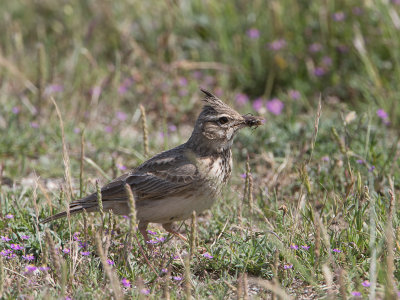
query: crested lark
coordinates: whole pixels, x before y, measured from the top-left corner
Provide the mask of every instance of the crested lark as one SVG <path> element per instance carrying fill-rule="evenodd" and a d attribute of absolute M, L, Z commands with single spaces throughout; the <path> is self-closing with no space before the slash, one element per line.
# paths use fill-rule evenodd
<path fill-rule="evenodd" d="M 160 153 L 136 168 L 112 181 L 101 189 L 102 199 L 104 209 L 112 209 L 115 214 L 127 215 L 129 211 L 128 200 L 124 186 L 129 183 L 135 198 L 137 215 L 139 222 L 139 229 L 146 241 L 148 240 L 147 229 L 148 223 L 161 223 L 165 230 L 182 238 L 184 238 L 172 229 L 172 222 L 189 218 L 194 210 L 198 213 L 210 208 L 226 183 L 231 175 L 232 161 L 231 149 L 234 135 L 242 128 L 261 125 L 261 118 L 247 115 L 241 115 L 208 91 L 202 90 L 205 95 L 205 104 L 196 122 L 191 136 L 187 142 L 173 149 Z M 70 205 L 70 214 L 81 212 L 85 209 L 89 212 L 98 211 L 98 205 L 96 192 L 84 198 L 73 201 Z M 66 216 L 66 211 L 44 219 L 44 223 Z"/>

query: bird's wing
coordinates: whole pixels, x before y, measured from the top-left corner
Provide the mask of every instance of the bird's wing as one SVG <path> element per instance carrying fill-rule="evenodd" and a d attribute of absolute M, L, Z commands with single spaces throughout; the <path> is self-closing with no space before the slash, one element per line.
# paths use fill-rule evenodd
<path fill-rule="evenodd" d="M 119 177 L 108 184 L 101 189 L 102 201 L 127 201 L 127 196 L 125 190 L 125 184 L 129 185 L 136 197 L 136 201 L 148 199 L 160 199 L 175 193 L 179 193 L 192 188 L 199 178 L 198 168 L 194 158 L 194 154 L 187 150 L 183 150 L 175 149 L 164 152 L 154 157 L 140 166 L 136 169 Z M 77 205 L 88 204 L 88 202 L 97 202 L 97 197 L 95 192 L 93 194 L 72 203 Z"/>

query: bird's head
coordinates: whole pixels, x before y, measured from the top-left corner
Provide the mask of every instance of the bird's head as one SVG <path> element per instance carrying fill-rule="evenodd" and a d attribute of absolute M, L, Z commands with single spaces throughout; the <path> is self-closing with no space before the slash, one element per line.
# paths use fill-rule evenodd
<path fill-rule="evenodd" d="M 231 147 L 234 135 L 241 129 L 247 127 L 255 127 L 262 124 L 262 118 L 250 115 L 242 115 L 232 108 L 223 102 L 217 97 L 208 91 L 201 89 L 205 96 L 203 100 L 205 103 L 203 108 L 196 122 L 192 137 L 196 137 L 197 139 L 201 139 L 208 144 L 208 146 L 218 150 L 222 150 Z"/>

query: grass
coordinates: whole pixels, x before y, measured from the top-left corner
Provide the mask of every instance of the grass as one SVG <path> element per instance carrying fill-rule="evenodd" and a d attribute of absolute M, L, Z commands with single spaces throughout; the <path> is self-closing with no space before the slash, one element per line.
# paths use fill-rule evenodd
<path fill-rule="evenodd" d="M 287 1 L 257 1 L 251 6 L 242 1 L 221 2 L 215 1 L 165 2 L 145 1 L 47 2 L 9 1 L 0 4 L 0 133 L 0 206 L 1 255 L 0 292 L 5 300 L 20 297 L 51 298 L 69 297 L 73 299 L 114 297 L 118 298 L 216 298 L 356 298 L 395 298 L 399 286 L 399 218 L 397 207 L 399 196 L 399 63 L 398 1 L 299 3 Z M 234 173 L 222 196 L 209 212 L 197 216 L 196 230 L 190 219 L 179 226 L 182 233 L 198 238 L 186 244 L 169 236 L 157 225 L 151 225 L 155 249 L 151 252 L 137 233 L 127 238 L 135 223 L 120 216 L 93 214 L 75 216 L 44 226 L 37 221 L 64 209 L 69 201 L 96 189 L 96 180 L 104 184 L 157 153 L 186 141 L 201 107 L 199 86 L 212 90 L 242 113 L 262 114 L 267 123 L 255 130 L 243 130 L 234 142 Z M 285 105 L 281 112 L 268 108 L 273 97 Z M 251 174 L 252 185 L 243 176 L 246 172 Z"/>

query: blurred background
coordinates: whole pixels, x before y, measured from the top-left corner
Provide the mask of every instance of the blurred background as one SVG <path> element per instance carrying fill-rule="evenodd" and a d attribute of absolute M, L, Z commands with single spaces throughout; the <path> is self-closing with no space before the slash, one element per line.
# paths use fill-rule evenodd
<path fill-rule="evenodd" d="M 0 128 L 7 134 L 15 125 L 16 135 L 2 134 L 0 150 L 6 157 L 22 152 L 34 156 L 42 150 L 47 151 L 38 135 L 27 134 L 31 131 L 45 133 L 54 129 L 46 123 L 56 116 L 50 97 L 54 97 L 60 107 L 68 132 L 79 134 L 84 128 L 92 128 L 91 134 L 103 137 L 108 134 L 113 141 L 119 142 L 116 131 L 134 139 L 140 114 L 138 107 L 140 102 L 144 105 L 151 121 L 152 140 L 160 141 L 166 148 L 168 143 L 164 136 L 177 131 L 186 138 L 201 105 L 199 87 L 209 89 L 242 112 L 265 115 L 272 129 L 275 123 L 279 128 L 269 130 L 277 133 L 282 125 L 293 124 L 294 136 L 299 133 L 295 123 L 315 112 L 320 96 L 326 112 L 339 116 L 345 113 L 352 121 L 357 114 L 347 115 L 351 111 L 368 114 L 390 129 L 399 125 L 400 37 L 400 0 L 384 1 L 251 1 L 172 1 L 57 1 L 53 0 L 31 1 L 1 1 L 0 38 Z M 173 135 L 170 145 L 180 140 Z M 96 145 L 107 147 L 107 141 Z"/>

